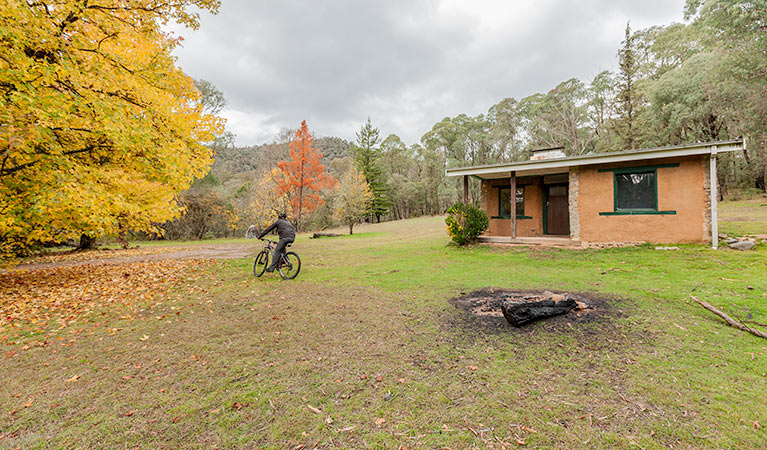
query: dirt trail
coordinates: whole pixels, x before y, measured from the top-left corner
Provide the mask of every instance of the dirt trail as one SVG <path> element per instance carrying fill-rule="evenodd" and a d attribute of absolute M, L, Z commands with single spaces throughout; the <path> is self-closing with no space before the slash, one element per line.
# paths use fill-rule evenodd
<path fill-rule="evenodd" d="M 241 244 L 206 244 L 158 247 L 122 250 L 105 251 L 96 251 L 93 258 L 87 258 L 88 253 L 80 253 L 81 257 L 74 259 L 66 259 L 65 254 L 63 259 L 47 262 L 34 262 L 20 264 L 9 270 L 37 270 L 49 268 L 69 267 L 90 264 L 100 265 L 105 264 L 128 264 L 143 261 L 150 261 L 176 259 L 234 259 L 254 256 L 261 247 L 257 244 Z"/>

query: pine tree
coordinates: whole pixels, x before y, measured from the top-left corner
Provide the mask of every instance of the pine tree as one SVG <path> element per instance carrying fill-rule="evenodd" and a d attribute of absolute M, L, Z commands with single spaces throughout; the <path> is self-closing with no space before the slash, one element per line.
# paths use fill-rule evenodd
<path fill-rule="evenodd" d="M 625 37 L 622 48 L 618 51 L 619 61 L 618 86 L 619 91 L 618 93 L 617 106 L 619 117 L 618 122 L 619 126 L 618 133 L 621 137 L 626 148 L 630 149 L 634 147 L 636 135 L 635 125 L 638 108 L 637 108 L 639 97 L 636 86 L 639 68 L 639 61 L 635 46 L 635 38 L 631 32 L 630 23 L 626 24 Z"/>
<path fill-rule="evenodd" d="M 354 160 L 357 166 L 363 174 L 372 194 L 372 199 L 369 204 L 368 210 L 369 214 L 375 216 L 377 221 L 380 222 L 380 217 L 388 212 L 390 205 L 387 195 L 387 188 L 384 175 L 379 163 L 381 152 L 376 146 L 380 141 L 379 130 L 373 126 L 369 118 L 366 123 L 361 127 L 360 131 L 356 133 L 356 142 L 352 150 Z"/>
<path fill-rule="evenodd" d="M 280 194 L 290 194 L 290 200 L 296 222 L 296 227 L 300 229 L 302 222 L 302 213 L 312 211 L 324 203 L 318 192 L 324 188 L 331 188 L 335 185 L 336 181 L 333 177 L 325 173 L 325 167 L 320 161 L 322 154 L 312 147 L 313 138 L 304 120 L 289 144 L 290 150 L 290 160 L 278 162 L 278 167 L 283 173 L 283 177 L 279 179 L 277 189 Z"/>

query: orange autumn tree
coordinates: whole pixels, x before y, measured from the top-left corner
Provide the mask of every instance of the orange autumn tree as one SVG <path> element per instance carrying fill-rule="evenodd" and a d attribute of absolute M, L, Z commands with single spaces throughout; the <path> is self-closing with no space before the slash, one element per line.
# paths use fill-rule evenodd
<path fill-rule="evenodd" d="M 296 219 L 296 228 L 301 229 L 302 215 L 303 211 L 309 213 L 324 203 L 319 193 L 322 188 L 332 188 L 336 183 L 336 179 L 325 172 L 325 167 L 320 161 L 322 154 L 312 147 L 313 139 L 304 120 L 289 144 L 290 152 L 290 160 L 278 162 L 278 167 L 284 175 L 278 181 L 277 191 L 281 194 L 292 194 L 290 203 L 293 210 L 293 215 Z"/>

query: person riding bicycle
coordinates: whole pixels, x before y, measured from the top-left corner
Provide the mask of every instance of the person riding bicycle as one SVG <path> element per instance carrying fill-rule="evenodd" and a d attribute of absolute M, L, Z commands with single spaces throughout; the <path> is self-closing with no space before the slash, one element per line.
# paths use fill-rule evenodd
<path fill-rule="evenodd" d="M 279 239 L 272 256 L 272 262 L 265 272 L 273 272 L 278 265 L 287 245 L 294 242 L 295 238 L 295 229 L 291 223 L 286 218 L 286 213 L 283 212 L 278 215 L 278 220 L 263 231 L 258 237 L 260 241 L 265 235 L 276 229 Z"/>

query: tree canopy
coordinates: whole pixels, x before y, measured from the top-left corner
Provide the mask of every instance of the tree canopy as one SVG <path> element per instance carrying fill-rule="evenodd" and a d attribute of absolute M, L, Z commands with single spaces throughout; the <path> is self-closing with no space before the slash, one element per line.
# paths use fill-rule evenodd
<path fill-rule="evenodd" d="M 154 224 L 176 217 L 181 211 L 174 196 L 204 174 L 212 161 L 210 150 L 202 145 L 223 131 L 222 120 L 204 113 L 194 81 L 175 66 L 171 52 L 180 40 L 161 27 L 170 20 L 195 29 L 199 24 L 198 9 L 217 13 L 219 0 L 179 0 L 171 2 L 144 0 L 103 3 L 63 0 L 51 6 L 43 2 L 21 1 L 5 2 L 0 12 L 0 183 L 0 245 L 4 254 L 22 252 L 35 242 L 60 240 L 86 234 L 95 236 L 117 234 L 127 229 L 153 231 Z"/>
<path fill-rule="evenodd" d="M 322 154 L 312 147 L 313 138 L 308 129 L 306 121 L 302 121 L 301 126 L 290 143 L 290 159 L 278 163 L 278 167 L 282 172 L 283 176 L 278 179 L 278 192 L 282 195 L 289 195 L 291 204 L 296 222 L 297 228 L 301 227 L 303 213 L 311 212 L 325 202 L 318 193 L 324 188 L 332 188 L 336 182 L 335 178 L 325 172 L 325 167 L 320 161 Z"/>

